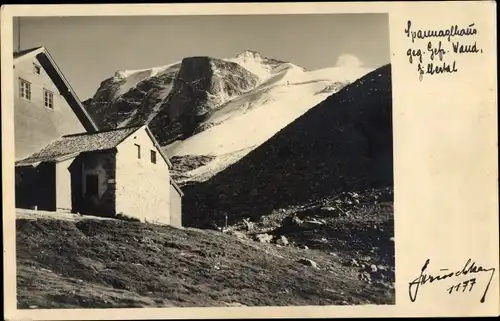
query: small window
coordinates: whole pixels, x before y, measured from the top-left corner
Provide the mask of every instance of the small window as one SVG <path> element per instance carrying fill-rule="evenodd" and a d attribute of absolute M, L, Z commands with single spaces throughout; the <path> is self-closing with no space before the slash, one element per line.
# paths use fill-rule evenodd
<path fill-rule="evenodd" d="M 31 100 L 31 83 L 28 82 L 22 79 L 20 81 L 20 97 L 27 100 Z"/>
<path fill-rule="evenodd" d="M 141 158 L 141 154 L 140 145 L 136 144 L 133 144 L 136 146 L 137 152 L 137 158 L 139 159 Z"/>
<path fill-rule="evenodd" d="M 156 151 L 151 150 L 151 162 L 154 164 L 156 164 Z"/>
<path fill-rule="evenodd" d="M 44 106 L 48 108 L 52 109 L 54 108 L 53 93 L 50 91 L 44 89 Z"/>
<path fill-rule="evenodd" d="M 37 74 L 41 74 L 41 67 L 38 65 L 34 64 L 34 73 Z"/>
<path fill-rule="evenodd" d="M 98 175 L 94 174 L 87 174 L 86 177 L 85 196 L 89 197 L 94 196 L 98 196 Z"/>

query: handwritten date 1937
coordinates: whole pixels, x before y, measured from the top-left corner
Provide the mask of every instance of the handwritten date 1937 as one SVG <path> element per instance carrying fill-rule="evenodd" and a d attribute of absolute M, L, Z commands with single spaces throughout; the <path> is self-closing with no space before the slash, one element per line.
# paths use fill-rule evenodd
<path fill-rule="evenodd" d="M 495 272 L 495 268 L 485 268 L 479 265 L 478 265 L 469 258 L 462 269 L 450 272 L 446 272 L 450 269 L 439 269 L 443 273 L 439 275 L 432 275 L 427 273 L 427 269 L 429 265 L 430 261 L 428 258 L 421 269 L 420 276 L 409 283 L 409 296 L 411 301 L 415 303 L 420 286 L 430 283 L 437 283 L 447 279 L 449 279 L 463 275 L 464 276 L 471 274 L 475 274 L 483 272 L 490 272 L 490 277 L 482 296 L 479 302 L 484 303 L 486 298 L 487 293 Z M 476 278 L 472 278 L 470 279 L 456 284 L 446 289 L 450 294 L 458 291 L 462 286 L 464 293 L 468 287 L 470 292 L 476 283 Z"/>
<path fill-rule="evenodd" d="M 467 288 L 469 292 L 472 291 L 473 288 L 476 283 L 476 278 L 471 278 L 471 279 L 461 282 L 458 283 L 448 288 L 447 291 L 450 295 L 451 293 L 460 291 L 461 288 L 462 290 L 462 292 L 466 292 Z"/>

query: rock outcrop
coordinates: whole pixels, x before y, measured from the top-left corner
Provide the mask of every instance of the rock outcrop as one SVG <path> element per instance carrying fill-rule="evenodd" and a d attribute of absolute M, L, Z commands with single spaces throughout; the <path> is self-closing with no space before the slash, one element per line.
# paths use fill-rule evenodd
<path fill-rule="evenodd" d="M 191 57 L 183 60 L 172 90 L 160 107 L 160 111 L 148 125 L 156 135 L 161 145 L 169 144 L 177 139 L 184 139 L 190 136 L 201 122 L 216 108 L 231 99 L 254 87 L 257 83 L 258 78 L 236 63 L 208 57 Z"/>

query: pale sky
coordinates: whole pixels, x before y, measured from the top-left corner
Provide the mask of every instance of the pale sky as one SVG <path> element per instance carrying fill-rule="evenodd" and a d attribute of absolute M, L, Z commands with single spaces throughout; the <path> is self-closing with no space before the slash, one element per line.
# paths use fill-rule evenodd
<path fill-rule="evenodd" d="M 21 17 L 21 50 L 43 45 L 47 48 L 82 101 L 94 95 L 101 81 L 114 75 L 117 70 L 141 69 L 170 64 L 191 56 L 212 56 L 218 58 L 229 58 L 245 50 L 257 51 L 264 56 L 290 62 L 311 70 L 334 66 L 338 63 L 355 65 L 359 64 L 374 68 L 390 63 L 388 14 L 305 14 L 297 15 L 196 16 L 144 16 L 110 17 Z M 14 49 L 17 50 L 18 36 L 17 20 L 14 20 Z"/>

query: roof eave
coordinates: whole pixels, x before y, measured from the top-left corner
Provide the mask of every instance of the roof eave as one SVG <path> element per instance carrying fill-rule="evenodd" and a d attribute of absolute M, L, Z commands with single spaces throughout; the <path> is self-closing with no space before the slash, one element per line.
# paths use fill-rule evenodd
<path fill-rule="evenodd" d="M 170 183 L 179 193 L 179 194 L 181 197 L 185 195 L 184 194 L 180 188 L 177 184 L 173 179 L 170 179 Z"/>
<path fill-rule="evenodd" d="M 85 108 L 68 81 L 47 49 L 42 46 L 37 54 L 44 54 L 47 58 L 62 81 L 68 90 L 69 93 L 76 102 L 77 106 L 76 107 L 81 110 L 85 117 L 92 130 L 96 132 L 100 130 L 99 129 L 95 122 L 92 119 Z"/>
<path fill-rule="evenodd" d="M 161 148 L 161 147 L 151 131 L 147 125 L 144 125 L 144 127 L 147 133 L 150 137 L 153 142 L 153 143 L 159 152 L 162 157 L 168 165 L 170 170 L 173 166 L 171 162 L 168 157 Z"/>
<path fill-rule="evenodd" d="M 22 168 L 35 167 L 41 162 L 34 162 L 22 163 L 20 162 L 15 164 L 15 168 Z"/>
<path fill-rule="evenodd" d="M 27 53 L 17 57 L 13 57 L 13 60 L 14 64 L 21 61 L 26 59 L 29 57 L 35 56 L 47 50 L 43 47 L 45 46 L 41 46 Z"/>

